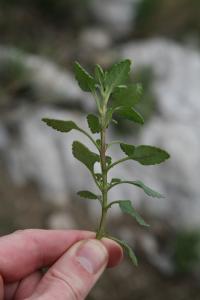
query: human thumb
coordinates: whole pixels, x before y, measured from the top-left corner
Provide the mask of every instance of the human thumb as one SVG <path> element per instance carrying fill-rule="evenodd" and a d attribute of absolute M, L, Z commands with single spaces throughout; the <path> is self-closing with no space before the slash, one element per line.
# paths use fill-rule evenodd
<path fill-rule="evenodd" d="M 64 254 L 60 257 L 57 261 L 48 271 L 44 276 L 38 286 L 31 298 L 32 299 L 38 299 L 49 300 L 53 299 L 60 300 L 81 300 L 85 298 L 97 280 L 103 272 L 106 267 L 108 263 L 109 255 L 107 250 L 103 243 L 97 240 L 92 239 L 79 242 L 75 244 Z"/>

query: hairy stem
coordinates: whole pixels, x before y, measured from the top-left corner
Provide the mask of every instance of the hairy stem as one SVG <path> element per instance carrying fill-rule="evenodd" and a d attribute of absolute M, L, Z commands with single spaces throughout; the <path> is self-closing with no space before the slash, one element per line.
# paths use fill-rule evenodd
<path fill-rule="evenodd" d="M 107 175 L 106 156 L 106 129 L 104 125 L 105 116 L 106 110 L 106 106 L 103 111 L 102 118 L 102 122 L 101 139 L 100 159 L 102 174 L 102 209 L 100 222 L 99 227 L 97 231 L 96 237 L 97 239 L 101 239 L 105 234 L 105 226 L 107 210 L 107 192 L 108 194 L 107 185 Z"/>

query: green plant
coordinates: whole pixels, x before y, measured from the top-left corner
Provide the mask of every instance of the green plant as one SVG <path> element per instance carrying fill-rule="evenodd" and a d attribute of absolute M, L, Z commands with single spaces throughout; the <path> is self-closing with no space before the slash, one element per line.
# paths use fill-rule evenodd
<path fill-rule="evenodd" d="M 141 226 L 149 226 L 135 210 L 130 200 L 122 200 L 108 201 L 108 192 L 117 185 L 124 184 L 129 184 L 139 187 L 149 196 L 160 198 L 164 196 L 148 187 L 142 182 L 138 180 L 134 181 L 130 181 L 114 178 L 109 182 L 107 177 L 110 170 L 121 163 L 129 160 L 133 160 L 143 165 L 151 165 L 158 164 L 169 158 L 169 154 L 161 149 L 147 145 L 136 146 L 117 141 L 107 142 L 106 137 L 106 131 L 112 121 L 115 122 L 113 118 L 115 115 L 119 115 L 126 119 L 140 124 L 144 123 L 143 117 L 133 108 L 139 101 L 142 94 L 142 88 L 140 84 L 125 84 L 128 80 L 130 71 L 131 64 L 131 60 L 124 60 L 119 63 L 113 65 L 109 70 L 105 71 L 98 65 L 95 66 L 94 76 L 92 76 L 76 62 L 74 67 L 75 75 L 81 89 L 92 94 L 96 103 L 98 111 L 98 115 L 88 114 L 87 121 L 92 134 L 99 134 L 98 140 L 81 128 L 72 121 L 67 121 L 43 118 L 43 121 L 52 128 L 61 132 L 68 132 L 74 129 L 83 133 L 91 142 L 95 146 L 97 153 L 92 152 L 84 145 L 78 141 L 73 141 L 72 150 L 74 157 L 84 164 L 88 169 L 100 193 L 100 195 L 87 190 L 78 192 L 78 195 L 86 199 L 98 200 L 101 206 L 101 216 L 99 226 L 95 237 L 99 239 L 106 237 L 110 238 L 118 242 L 128 254 L 133 263 L 137 265 L 137 259 L 133 251 L 125 242 L 113 237 L 109 236 L 106 230 L 106 218 L 108 210 L 114 205 L 119 205 L 121 211 L 132 216 Z M 114 144 L 119 144 L 121 151 L 126 155 L 119 160 L 112 162 L 112 158 L 107 155 L 107 151 Z M 95 173 L 94 166 L 98 162 L 101 167 L 101 173 Z"/>
<path fill-rule="evenodd" d="M 134 77 L 130 79 L 132 83 L 142 82 L 143 92 L 140 98 L 140 101 L 135 105 L 135 109 L 141 114 L 145 120 L 145 125 L 147 125 L 152 118 L 156 115 L 158 111 L 157 104 L 157 100 L 153 90 L 153 85 L 155 77 L 152 67 L 148 66 L 143 66 L 145 67 L 137 68 L 137 70 L 134 74 Z M 116 134 L 123 136 L 129 135 L 131 134 L 135 136 L 139 135 L 142 129 L 139 125 L 140 124 L 135 124 L 131 123 L 127 120 L 117 116 L 114 116 L 118 123 L 118 127 L 113 124 L 113 128 L 116 132 Z"/>
<path fill-rule="evenodd" d="M 172 244 L 173 254 L 172 259 L 175 265 L 176 271 L 178 273 L 187 273 L 192 271 L 200 262 L 200 232 L 197 228 L 197 230 L 189 231 L 178 232 L 175 237 L 175 239 Z"/>

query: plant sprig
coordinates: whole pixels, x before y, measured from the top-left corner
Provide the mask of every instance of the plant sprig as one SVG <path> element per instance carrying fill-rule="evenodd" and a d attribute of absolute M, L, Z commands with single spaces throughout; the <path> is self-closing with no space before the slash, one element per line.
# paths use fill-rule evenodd
<path fill-rule="evenodd" d="M 140 113 L 135 109 L 135 105 L 139 102 L 142 94 L 142 88 L 140 84 L 127 83 L 130 73 L 131 65 L 131 61 L 127 59 L 112 66 L 109 70 L 105 71 L 99 65 L 95 65 L 94 76 L 90 74 L 76 61 L 74 68 L 75 76 L 81 89 L 92 94 L 96 103 L 98 114 L 96 115 L 92 113 L 88 114 L 87 121 L 91 134 L 85 131 L 72 121 L 59 120 L 44 118 L 43 121 L 49 126 L 58 131 L 66 133 L 72 130 L 78 130 L 86 136 L 96 148 L 96 152 L 93 152 L 79 141 L 74 141 L 72 145 L 72 152 L 75 158 L 85 165 L 93 178 L 98 190 L 99 194 L 86 190 L 77 193 L 80 197 L 92 200 L 98 200 L 101 206 L 101 215 L 99 225 L 96 234 L 96 239 L 101 239 L 104 237 L 108 237 L 118 242 L 125 250 L 133 263 L 137 266 L 137 259 L 132 249 L 123 241 L 109 235 L 106 230 L 106 222 L 108 210 L 114 205 L 118 205 L 122 212 L 128 214 L 135 219 L 138 224 L 142 226 L 149 226 L 137 212 L 130 200 L 117 200 L 111 201 L 108 197 L 109 191 L 116 186 L 122 184 L 130 184 L 143 190 L 148 196 L 160 198 L 164 196 L 150 188 L 140 181 L 131 181 L 114 178 L 108 183 L 108 174 L 111 169 L 125 161 L 132 160 L 144 165 L 150 165 L 159 164 L 169 158 L 169 154 L 165 151 L 159 148 L 147 145 L 141 145 L 137 146 L 123 143 L 119 141 L 107 142 L 106 133 L 107 129 L 112 121 L 115 121 L 113 116 L 117 115 L 130 121 L 140 124 L 144 124 L 144 120 Z M 114 144 L 119 144 L 123 154 L 122 158 L 117 161 L 112 162 L 112 158 L 107 155 L 107 150 Z M 98 162 L 101 167 L 101 173 L 96 173 L 93 166 Z M 95 139 L 93 134 L 98 134 L 99 138 Z"/>

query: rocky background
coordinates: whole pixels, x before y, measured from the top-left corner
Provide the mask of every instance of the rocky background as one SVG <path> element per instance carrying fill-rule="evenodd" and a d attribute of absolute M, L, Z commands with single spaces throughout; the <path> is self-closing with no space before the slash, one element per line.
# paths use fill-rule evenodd
<path fill-rule="evenodd" d="M 145 168 L 134 164 L 126 164 L 116 169 L 114 175 L 129 179 L 140 179 L 165 195 L 165 199 L 153 199 L 145 197 L 139 190 L 123 185 L 113 191 L 111 196 L 134 200 L 135 205 L 152 225 L 149 230 L 139 228 L 132 220 L 121 215 L 117 209 L 111 213 L 109 225 L 110 231 L 128 241 L 136 251 L 140 262 L 138 268 L 132 267 L 126 259 L 115 271 L 109 269 L 87 299 L 147 300 L 197 300 L 200 296 L 199 278 L 200 274 L 200 88 L 200 2 L 195 0 L 28 0 L 0 0 L 0 206 L 0 235 L 7 234 L 17 229 L 30 228 L 95 228 L 99 213 L 99 207 L 78 198 L 75 192 L 93 184 L 85 168 L 72 158 L 71 144 L 74 139 L 84 139 L 81 135 L 73 132 L 67 135 L 57 133 L 44 126 L 41 121 L 42 117 L 73 119 L 83 128 L 87 128 L 84 115 L 89 111 L 95 111 L 94 103 L 86 93 L 81 92 L 74 79 L 72 71 L 74 60 L 78 60 L 90 71 L 95 62 L 107 67 L 119 59 L 126 58 L 133 60 L 132 81 L 143 83 L 144 93 L 139 109 L 144 115 L 146 122 L 142 129 L 119 119 L 120 126 L 113 126 L 109 132 L 109 139 L 122 139 L 129 143 L 146 143 L 162 147 L 170 152 L 172 159 L 159 166 Z M 119 157 L 117 145 L 112 150 L 113 157 Z"/>

